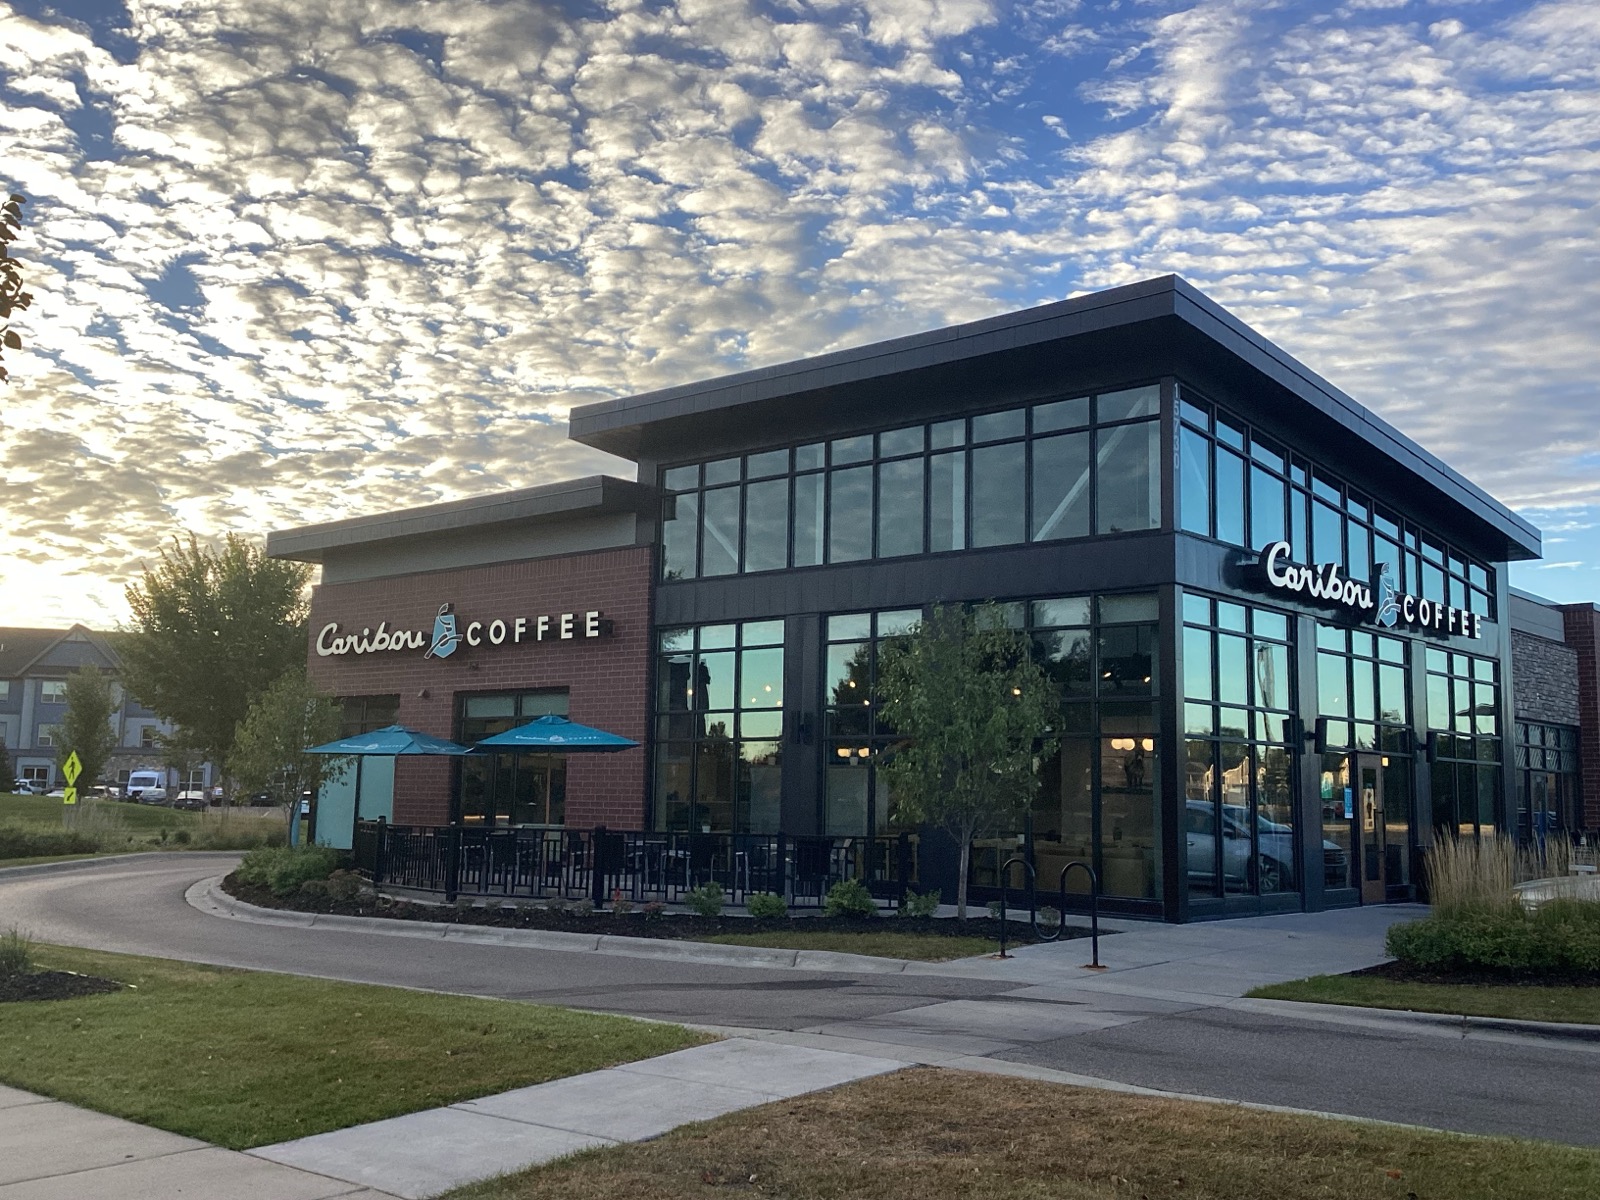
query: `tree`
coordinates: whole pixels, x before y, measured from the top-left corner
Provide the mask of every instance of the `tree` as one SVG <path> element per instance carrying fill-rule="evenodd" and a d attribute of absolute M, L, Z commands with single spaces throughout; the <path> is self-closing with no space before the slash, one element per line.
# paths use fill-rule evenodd
<path fill-rule="evenodd" d="M 32 304 L 33 295 L 23 289 L 24 282 L 20 264 L 10 254 L 11 243 L 18 237 L 21 226 L 21 206 L 27 202 L 24 196 L 12 192 L 0 207 L 0 382 L 8 382 L 9 374 L 3 363 L 4 349 L 18 350 L 22 344 L 20 337 L 10 326 L 9 319 L 13 312 L 25 310 Z"/>
<path fill-rule="evenodd" d="M 236 732 L 229 772 L 245 792 L 273 792 L 279 803 L 290 807 L 290 821 L 294 820 L 294 805 L 302 792 L 318 790 L 332 769 L 341 768 L 345 760 L 304 752 L 306 748 L 333 740 L 339 733 L 342 712 L 336 699 L 317 690 L 301 669 L 284 674 L 257 699 Z"/>
<path fill-rule="evenodd" d="M 163 550 L 158 564 L 125 590 L 135 621 L 120 643 L 125 687 L 146 706 L 178 728 L 177 739 L 205 759 L 222 767 L 231 759 L 236 731 L 254 702 L 285 673 L 304 666 L 309 566 L 267 558 L 262 549 L 230 533 L 219 549 L 202 545 L 194 535 Z"/>
<path fill-rule="evenodd" d="M 10 792 L 14 780 L 8 750 L 0 740 L 0 791 Z"/>
<path fill-rule="evenodd" d="M 111 723 L 116 707 L 110 677 L 95 667 L 87 665 L 69 675 L 66 681 L 66 711 L 60 727 L 56 755 L 59 768 L 71 753 L 77 752 L 81 766 L 78 785 L 85 790 L 96 783 L 116 746 L 116 734 Z"/>
<path fill-rule="evenodd" d="M 958 917 L 965 919 L 971 844 L 975 837 L 1017 827 L 1038 787 L 1038 764 L 1055 752 L 1060 706 L 1058 688 L 1035 658 L 1027 635 L 1005 627 L 999 609 L 991 603 L 976 611 L 940 608 L 907 635 L 884 643 L 879 652 L 879 684 L 884 719 L 904 738 L 881 765 L 896 799 L 898 819 L 931 824 L 947 832 L 959 846 Z"/>

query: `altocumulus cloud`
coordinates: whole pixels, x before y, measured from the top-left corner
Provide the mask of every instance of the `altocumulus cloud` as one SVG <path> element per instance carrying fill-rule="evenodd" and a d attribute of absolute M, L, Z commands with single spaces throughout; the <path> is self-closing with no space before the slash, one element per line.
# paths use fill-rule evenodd
<path fill-rule="evenodd" d="M 173 530 L 247 533 L 624 466 L 562 440 L 571 405 L 975 317 L 1168 271 L 1181 272 L 1482 484 L 1561 530 L 1564 570 L 1543 573 L 1536 586 L 1591 596 L 1596 544 L 1595 324 L 1583 301 L 1596 269 L 1596 195 L 1600 193 L 1600 13 L 1588 0 L 1541 3 L 1092 3 L 1087 0 L 682 0 L 678 4 L 390 3 L 383 0 L 131 0 L 125 8 L 17 1 L 0 12 L 0 174 L 33 198 L 24 253 L 38 297 L 3 405 L 0 622 L 118 619 L 121 587 Z"/>

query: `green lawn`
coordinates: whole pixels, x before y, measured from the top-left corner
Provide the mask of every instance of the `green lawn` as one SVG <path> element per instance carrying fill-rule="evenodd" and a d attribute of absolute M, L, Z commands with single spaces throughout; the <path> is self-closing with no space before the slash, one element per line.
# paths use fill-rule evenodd
<path fill-rule="evenodd" d="M 654 1141 L 599 1150 L 451 1193 L 448 1200 L 715 1200 L 725 1196 L 782 1197 L 798 1200 L 1028 1200 L 1589 1200 L 1600 1193 L 1600 1152 L 1505 1138 L 1470 1137 L 1073 1088 L 1031 1080 L 935 1069 L 902 1072 L 680 1128 Z"/>
<path fill-rule="evenodd" d="M 37 955 L 41 966 L 107 976 L 133 985 L 121 993 L 63 1001 L 0 1004 L 0 1082 L 238 1150 L 425 1109 L 660 1054 L 710 1040 L 679 1027 L 533 1005 L 351 984 L 45 946 Z"/>
<path fill-rule="evenodd" d="M 183 812 L 160 806 L 105 800 L 86 800 L 69 809 L 60 798 L 0 793 L 0 828 L 42 835 L 75 833 L 87 839 L 103 853 L 132 852 L 165 849 L 219 849 L 250 848 L 268 838 L 282 838 L 286 820 L 279 810 L 210 809 L 202 812 Z M 44 855 L 26 861 L 42 861 Z"/>
<path fill-rule="evenodd" d="M 982 937 L 940 936 L 875 930 L 858 933 L 833 931 L 815 932 L 801 930 L 763 933 L 713 935 L 700 940 L 718 944 L 768 947 L 781 949 L 830 951 L 923 961 L 942 961 L 998 952 L 998 942 Z"/>
<path fill-rule="evenodd" d="M 1378 976 L 1326 975 L 1259 988 L 1247 994 L 1251 997 L 1474 1016 L 1488 1016 L 1532 1020 L 1600 1024 L 1600 987 L 1490 986 L 1416 983 L 1388 980 Z"/>

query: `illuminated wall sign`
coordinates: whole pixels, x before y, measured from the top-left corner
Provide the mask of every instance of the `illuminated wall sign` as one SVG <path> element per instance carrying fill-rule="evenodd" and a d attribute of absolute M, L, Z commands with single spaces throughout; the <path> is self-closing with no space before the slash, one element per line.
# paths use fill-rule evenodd
<path fill-rule="evenodd" d="M 1345 611 L 1356 618 L 1369 619 L 1385 629 L 1401 625 L 1422 631 L 1481 639 L 1481 614 L 1398 591 L 1386 564 L 1378 564 L 1377 597 L 1373 593 L 1373 585 L 1343 577 L 1337 564 L 1329 563 L 1311 567 L 1291 563 L 1291 545 L 1280 540 L 1262 549 L 1259 563 L 1260 579 L 1269 590 L 1286 593 Z"/>
<path fill-rule="evenodd" d="M 431 630 L 391 629 L 386 621 L 354 631 L 341 632 L 338 622 L 329 622 L 319 632 L 315 645 L 319 657 L 376 653 L 422 651 L 425 658 L 447 659 L 463 645 L 500 647 L 531 642 L 585 640 L 609 635 L 610 623 L 604 620 L 600 611 L 571 612 L 530 617 L 521 616 L 461 622 L 451 603 L 441 604 Z"/>

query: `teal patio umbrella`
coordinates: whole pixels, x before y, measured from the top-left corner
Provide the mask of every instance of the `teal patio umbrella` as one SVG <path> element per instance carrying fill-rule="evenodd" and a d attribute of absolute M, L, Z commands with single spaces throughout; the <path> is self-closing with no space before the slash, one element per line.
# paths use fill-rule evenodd
<path fill-rule="evenodd" d="M 307 749 L 308 753 L 356 758 L 355 793 L 352 808 L 352 844 L 356 824 L 359 817 L 361 766 L 364 757 L 435 756 L 462 756 L 471 753 L 470 747 L 396 724 L 366 733 L 340 739 Z"/>
<path fill-rule="evenodd" d="M 639 746 L 638 742 L 556 715 L 546 715 L 528 723 L 483 739 L 476 743 L 479 750 L 563 753 L 584 752 L 615 752 Z"/>

